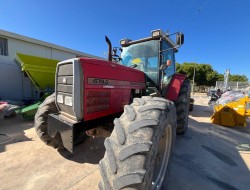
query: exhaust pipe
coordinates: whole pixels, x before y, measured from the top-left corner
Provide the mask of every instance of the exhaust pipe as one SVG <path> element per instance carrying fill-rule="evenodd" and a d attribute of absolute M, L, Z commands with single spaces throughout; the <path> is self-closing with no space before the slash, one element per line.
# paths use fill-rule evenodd
<path fill-rule="evenodd" d="M 108 45 L 108 61 L 111 61 L 112 63 L 112 46 L 110 41 L 108 37 L 106 35 L 105 37 L 106 41 Z"/>

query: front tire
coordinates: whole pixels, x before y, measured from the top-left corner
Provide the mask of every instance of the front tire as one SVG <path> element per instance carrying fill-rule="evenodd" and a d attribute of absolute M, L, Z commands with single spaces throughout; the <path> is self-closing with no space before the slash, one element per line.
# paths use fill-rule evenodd
<path fill-rule="evenodd" d="M 55 148 L 57 148 L 62 149 L 63 147 L 61 137 L 58 133 L 53 139 L 49 134 L 48 131 L 48 115 L 51 113 L 57 113 L 58 111 L 58 110 L 55 104 L 55 93 L 53 93 L 53 94 L 47 97 L 44 101 L 39 107 L 37 113 L 36 112 L 34 123 L 35 121 L 34 127 L 35 125 L 35 130 L 40 139 L 46 144 Z"/>
<path fill-rule="evenodd" d="M 144 98 L 135 98 L 132 104 L 125 106 L 124 112 L 120 118 L 114 120 L 115 127 L 110 137 L 105 140 L 105 145 L 106 151 L 104 157 L 99 163 L 99 167 L 102 179 L 99 184 L 99 189 L 119 189 L 128 188 L 145 190 L 152 189 L 158 189 L 163 186 L 163 182 L 169 172 L 176 131 L 176 112 L 174 104 L 172 102 L 162 98 L 142 97 Z"/>

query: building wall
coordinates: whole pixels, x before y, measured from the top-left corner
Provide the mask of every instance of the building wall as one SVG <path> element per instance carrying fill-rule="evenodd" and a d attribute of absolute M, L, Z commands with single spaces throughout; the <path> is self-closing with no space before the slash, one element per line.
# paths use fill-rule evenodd
<path fill-rule="evenodd" d="M 72 58 L 75 58 L 76 56 L 76 54 L 68 53 L 68 52 L 55 49 L 50 49 L 51 53 L 51 59 L 60 60 L 64 60 Z"/>
<path fill-rule="evenodd" d="M 20 53 L 35 56 L 41 57 L 58 60 L 63 60 L 77 57 L 75 53 L 69 52 L 42 45 L 18 39 L 0 35 L 0 37 L 4 38 L 8 40 L 8 56 L 0 55 L 0 99 L 4 100 L 5 99 L 13 99 L 17 100 L 33 98 L 35 97 L 34 90 L 35 92 L 35 88 L 28 77 L 24 75 L 19 64 L 15 61 L 16 53 Z"/>
<path fill-rule="evenodd" d="M 51 59 L 62 60 L 68 59 L 76 57 L 76 54 L 70 53 L 65 51 L 54 49 L 53 48 L 28 42 L 26 42 L 21 40 L 10 38 L 8 40 L 9 57 L 13 60 L 16 56 L 16 52 L 35 56 L 37 56 Z"/>
<path fill-rule="evenodd" d="M 22 86 L 22 81 L 23 79 L 21 70 L 13 61 L 9 59 L 3 58 L 3 56 L 0 56 L 0 79 L 1 77 L 0 84 L 1 89 L 0 92 L 0 98 L 3 99 L 21 99 L 22 95 L 23 97 L 22 91 L 23 93 Z M 24 95 L 28 96 L 32 96 L 28 92 L 29 89 L 27 88 L 25 89 L 24 89 L 27 93 Z M 31 85 L 29 81 L 28 79 L 28 85 Z"/>

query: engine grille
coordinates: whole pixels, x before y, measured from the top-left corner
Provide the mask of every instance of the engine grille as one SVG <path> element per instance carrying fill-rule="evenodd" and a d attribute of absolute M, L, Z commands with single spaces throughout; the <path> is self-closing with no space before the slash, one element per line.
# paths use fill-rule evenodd
<path fill-rule="evenodd" d="M 57 96 L 60 95 L 62 95 L 64 101 L 66 96 L 74 98 L 73 97 L 73 84 L 74 86 L 73 65 L 71 61 L 70 63 L 69 63 L 58 65 L 57 76 L 57 89 Z M 73 116 L 75 115 L 73 110 L 73 106 L 64 105 L 66 104 L 64 103 L 60 103 L 57 101 L 60 111 L 64 112 Z M 73 99 L 72 101 L 74 101 Z"/>
<path fill-rule="evenodd" d="M 57 86 L 57 91 L 59 92 L 63 92 L 73 94 L 73 65 L 72 63 L 68 63 L 68 64 L 59 65 L 58 72 L 57 77 L 58 75 Z"/>

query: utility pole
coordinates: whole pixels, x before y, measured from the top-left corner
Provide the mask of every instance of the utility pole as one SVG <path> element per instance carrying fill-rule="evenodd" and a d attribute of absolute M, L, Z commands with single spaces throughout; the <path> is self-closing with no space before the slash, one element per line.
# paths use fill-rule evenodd
<path fill-rule="evenodd" d="M 192 92 L 194 95 L 194 89 L 195 75 L 195 71 L 196 63 L 194 63 L 194 70 L 193 79 Z"/>
<path fill-rule="evenodd" d="M 228 83 L 230 71 L 231 70 L 227 69 L 224 74 L 224 87 L 223 88 L 225 92 L 228 88 Z"/>

